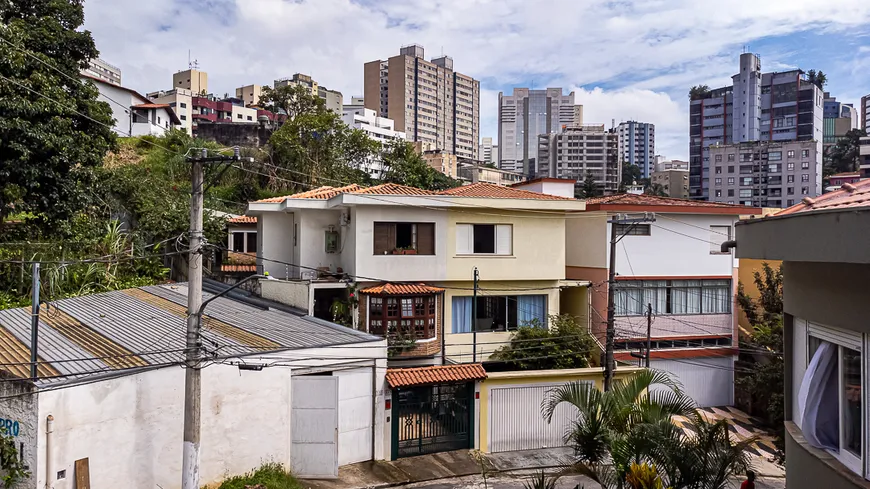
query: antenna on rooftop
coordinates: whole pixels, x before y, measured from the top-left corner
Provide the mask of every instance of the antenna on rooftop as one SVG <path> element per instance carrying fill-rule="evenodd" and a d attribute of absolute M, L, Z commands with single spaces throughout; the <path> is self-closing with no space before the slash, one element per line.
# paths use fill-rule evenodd
<path fill-rule="evenodd" d="M 188 53 L 188 63 L 189 69 L 198 69 L 198 60 L 195 59 L 191 60 L 191 52 L 189 48 Z"/>

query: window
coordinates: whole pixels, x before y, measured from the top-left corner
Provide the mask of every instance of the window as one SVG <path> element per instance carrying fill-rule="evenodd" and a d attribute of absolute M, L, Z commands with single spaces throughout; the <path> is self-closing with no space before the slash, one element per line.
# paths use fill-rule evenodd
<path fill-rule="evenodd" d="M 547 295 L 521 295 L 519 296 L 478 296 L 476 304 L 476 316 L 475 327 L 477 331 L 502 331 L 515 330 L 520 326 L 533 325 L 547 326 Z M 453 297 L 452 324 L 452 333 L 472 333 L 472 323 L 473 297 Z"/>
<path fill-rule="evenodd" d="M 787 162 L 787 169 L 788 171 L 792 171 L 795 169 L 795 165 L 793 162 L 789 162 L 788 164 Z"/>
<path fill-rule="evenodd" d="M 258 236 L 256 232 L 247 232 L 246 235 L 246 252 L 251 253 L 256 253 L 257 249 L 257 238 Z"/>
<path fill-rule="evenodd" d="M 180 108 L 185 108 L 187 107 L 186 103 L 180 102 L 179 104 Z"/>
<path fill-rule="evenodd" d="M 504 224 L 456 224 L 456 255 L 482 254 L 499 255 L 512 255 L 512 226 Z"/>
<path fill-rule="evenodd" d="M 718 154 L 719 155 L 715 155 L 715 162 L 721 162 L 722 160 L 722 155 Z"/>
<path fill-rule="evenodd" d="M 721 249 L 721 244 L 731 240 L 731 226 L 723 225 L 710 225 L 710 254 L 730 254 L 730 252 L 723 252 Z"/>
<path fill-rule="evenodd" d="M 808 443 L 815 447 L 827 450 L 850 470 L 864 477 L 870 476 L 863 464 L 863 442 L 866 436 L 867 426 L 862 404 L 868 380 L 862 376 L 864 358 L 861 352 L 868 342 L 861 333 L 830 328 L 795 318 L 795 335 L 804 335 L 799 341 L 808 348 L 804 351 L 794 351 L 795 373 L 803 373 L 800 386 L 795 386 L 794 391 L 797 407 L 794 411 L 794 418 Z"/>
<path fill-rule="evenodd" d="M 243 115 L 241 114 L 237 114 L 237 119 L 241 119 L 239 120 L 243 119 Z"/>
<path fill-rule="evenodd" d="M 735 161 L 735 154 L 728 154 L 728 158 L 727 159 L 729 162 L 734 161 Z"/>
<path fill-rule="evenodd" d="M 722 172 L 722 167 L 717 166 L 716 168 L 715 166 L 715 173 L 717 174 L 721 174 Z"/>
<path fill-rule="evenodd" d="M 805 149 L 806 150 L 802 150 L 801 153 L 802 158 L 809 158 L 809 150 Z"/>
<path fill-rule="evenodd" d="M 615 291 L 616 316 L 639 316 L 645 314 L 646 304 L 652 304 L 653 314 L 659 315 L 676 314 L 726 314 L 731 312 L 731 279 L 719 280 L 618 280 Z"/>
<path fill-rule="evenodd" d="M 369 330 L 373 334 L 388 336 L 400 335 L 405 337 L 412 336 L 417 339 L 427 339 L 436 337 L 435 323 L 437 296 L 414 296 L 392 297 L 371 296 L 369 300 L 368 322 Z"/>
<path fill-rule="evenodd" d="M 187 119 L 186 115 L 181 115 L 179 116 L 180 120 L 187 120 Z"/>
<path fill-rule="evenodd" d="M 735 183 L 735 177 L 728 177 L 727 181 L 728 185 L 734 185 Z"/>
<path fill-rule="evenodd" d="M 735 192 L 734 189 L 728 189 L 727 194 L 728 197 L 734 197 Z M 734 202 L 730 202 L 728 203 L 732 203 Z"/>
<path fill-rule="evenodd" d="M 250 232 L 238 231 L 231 233 L 231 245 L 230 250 L 234 252 L 243 253 L 257 253 L 257 232 Z"/>
<path fill-rule="evenodd" d="M 715 196 L 717 197 L 721 197 L 722 195 L 722 191 L 717 189 L 716 191 L 715 189 Z"/>
<path fill-rule="evenodd" d="M 787 182 L 785 183 L 793 183 L 794 181 L 794 175 L 787 175 Z"/>
<path fill-rule="evenodd" d="M 373 243 L 373 253 L 377 255 L 392 254 L 402 254 L 435 255 L 435 223 L 384 222 L 374 222 Z"/>
<path fill-rule="evenodd" d="M 774 173 L 778 173 L 781 172 L 781 164 L 769 164 L 768 167 L 768 172 Z"/>
<path fill-rule="evenodd" d="M 252 116 L 247 116 L 247 120 L 250 121 L 252 121 Z"/>
<path fill-rule="evenodd" d="M 716 185 L 721 185 L 722 183 L 722 179 L 720 178 L 715 178 L 714 183 Z"/>
<path fill-rule="evenodd" d="M 805 170 L 808 169 L 809 169 L 809 162 L 804 161 L 804 162 L 801 163 L 801 168 Z"/>
<path fill-rule="evenodd" d="M 245 240 L 245 232 L 233 232 L 232 235 L 232 251 L 237 252 L 244 252 Z"/>
<path fill-rule="evenodd" d="M 753 184 L 753 177 L 741 177 L 740 184 L 740 185 L 744 186 L 748 186 Z"/>
<path fill-rule="evenodd" d="M 750 189 L 741 189 L 739 192 L 739 197 L 743 198 L 752 197 L 752 190 Z"/>
<path fill-rule="evenodd" d="M 771 161 L 781 161 L 782 159 L 782 152 L 778 151 L 776 152 L 769 152 L 768 155 L 768 160 Z"/>
<path fill-rule="evenodd" d="M 809 187 L 802 187 L 801 190 L 801 194 L 804 195 L 809 195 Z"/>
<path fill-rule="evenodd" d="M 794 158 L 795 156 L 795 151 L 793 150 L 788 150 L 787 153 L 787 158 Z"/>
<path fill-rule="evenodd" d="M 730 166 L 728 166 L 728 173 L 730 174 L 734 173 L 735 169 L 736 168 L 732 165 Z"/>
<path fill-rule="evenodd" d="M 809 174 L 802 174 L 801 177 L 801 181 L 804 182 L 808 182 L 809 180 Z"/>
<path fill-rule="evenodd" d="M 651 224 L 613 224 L 614 228 L 613 233 L 618 236 L 651 236 Z"/>

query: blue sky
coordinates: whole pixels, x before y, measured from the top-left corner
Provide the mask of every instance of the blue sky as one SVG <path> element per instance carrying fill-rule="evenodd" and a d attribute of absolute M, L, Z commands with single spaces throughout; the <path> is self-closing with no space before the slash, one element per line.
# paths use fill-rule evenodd
<path fill-rule="evenodd" d="M 188 50 L 209 75 L 209 90 L 219 95 L 251 83 L 265 84 L 297 72 L 310 74 L 324 86 L 342 91 L 346 99 L 363 93 L 363 62 L 396 55 L 400 45 L 415 43 L 425 46 L 427 58 L 443 53 L 453 56 L 455 69 L 481 80 L 481 135 L 497 138 L 497 93 L 519 87 L 541 88 L 556 86 L 575 91 L 577 103 L 583 103 L 586 122 L 607 123 L 631 119 L 657 124 L 657 153 L 684 160 L 688 152 L 687 90 L 694 84 L 722 86 L 736 70 L 737 60 L 744 47 L 760 55 L 764 72 L 797 68 L 822 70 L 829 76 L 828 90 L 841 101 L 857 104 L 870 90 L 870 2 L 854 0 L 721 0 L 715 3 L 706 0 L 284 0 L 89 0 L 85 1 L 86 27 L 92 31 L 103 58 L 121 67 L 125 85 L 143 92 L 171 88 L 171 74 L 188 67 Z"/>

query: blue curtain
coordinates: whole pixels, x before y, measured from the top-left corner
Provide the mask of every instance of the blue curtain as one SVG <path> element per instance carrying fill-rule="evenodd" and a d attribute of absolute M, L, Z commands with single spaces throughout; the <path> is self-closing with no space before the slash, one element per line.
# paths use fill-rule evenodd
<path fill-rule="evenodd" d="M 527 326 L 532 320 L 537 320 L 542 327 L 546 327 L 547 323 L 546 314 L 547 310 L 546 301 L 547 295 L 521 295 L 517 297 L 517 315 L 519 326 Z"/>
<path fill-rule="evenodd" d="M 471 333 L 472 297 L 453 297 L 452 302 L 452 333 Z"/>

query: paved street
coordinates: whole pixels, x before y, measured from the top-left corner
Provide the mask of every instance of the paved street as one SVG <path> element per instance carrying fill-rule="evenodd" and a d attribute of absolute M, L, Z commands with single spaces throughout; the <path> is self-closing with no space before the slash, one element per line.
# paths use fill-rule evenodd
<path fill-rule="evenodd" d="M 468 476 L 398 486 L 410 489 L 485 489 L 480 476 Z M 501 476 L 489 478 L 487 482 L 487 489 L 523 489 L 525 481 L 529 479 L 528 475 L 516 476 Z M 590 489 L 597 489 L 597 485 L 586 477 L 574 475 L 560 478 L 557 484 L 556 489 L 573 489 L 577 488 Z M 756 481 L 756 489 L 785 489 L 785 478 L 761 478 Z M 738 489 L 743 479 L 735 479 L 728 489 Z"/>

